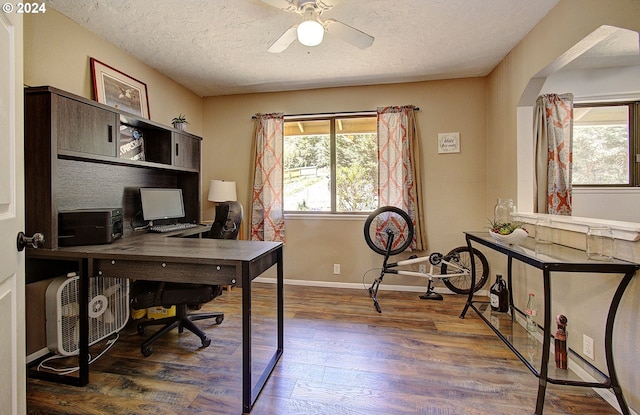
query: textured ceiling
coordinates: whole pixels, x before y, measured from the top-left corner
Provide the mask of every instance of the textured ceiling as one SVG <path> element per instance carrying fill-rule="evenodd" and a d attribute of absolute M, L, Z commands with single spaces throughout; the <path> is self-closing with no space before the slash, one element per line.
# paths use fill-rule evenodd
<path fill-rule="evenodd" d="M 329 35 L 317 47 L 304 47 L 296 41 L 281 54 L 268 54 L 267 49 L 284 31 L 302 20 L 298 14 L 277 9 L 257 0 L 46 0 L 47 5 L 63 14 L 201 96 L 206 96 L 344 86 L 378 84 L 482 76 L 487 75 L 526 34 L 557 4 L 555 0 L 323 0 L 334 7 L 321 16 L 335 19 L 376 37 L 373 46 L 362 50 Z"/>

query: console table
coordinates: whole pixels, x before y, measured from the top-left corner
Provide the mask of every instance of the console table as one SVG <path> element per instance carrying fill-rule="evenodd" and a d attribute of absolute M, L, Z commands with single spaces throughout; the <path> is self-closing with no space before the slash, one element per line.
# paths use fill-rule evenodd
<path fill-rule="evenodd" d="M 495 333 L 502 340 L 539 380 L 535 415 L 542 415 L 547 383 L 597 388 L 609 388 L 613 390 L 623 415 L 629 415 L 630 411 L 622 392 L 616 373 L 613 352 L 613 330 L 616 313 L 625 290 L 640 265 L 625 261 L 615 260 L 608 262 L 589 260 L 584 251 L 554 244 L 537 247 L 533 238 L 529 238 L 520 246 L 499 245 L 487 232 L 464 232 L 469 249 L 475 242 L 507 256 L 507 281 L 509 292 L 509 313 L 492 313 L 488 302 L 474 300 L 471 291 L 459 318 L 464 318 L 469 308 L 473 309 Z M 610 303 L 605 328 L 605 354 L 608 374 L 604 374 L 570 349 L 575 362 L 597 380 L 592 382 L 583 381 L 569 369 L 565 370 L 556 369 L 553 361 L 549 364 L 550 350 L 553 339 L 551 306 L 552 302 L 551 280 L 556 272 L 622 274 L 621 279 Z M 525 329 L 516 322 L 516 314 L 525 314 L 513 305 L 512 270 L 513 260 L 519 261 L 542 271 L 543 283 L 543 305 L 542 348 L 538 368 L 534 361 L 538 356 L 538 350 L 533 350 Z M 471 286 L 475 286 L 475 263 L 471 256 L 473 269 Z"/>

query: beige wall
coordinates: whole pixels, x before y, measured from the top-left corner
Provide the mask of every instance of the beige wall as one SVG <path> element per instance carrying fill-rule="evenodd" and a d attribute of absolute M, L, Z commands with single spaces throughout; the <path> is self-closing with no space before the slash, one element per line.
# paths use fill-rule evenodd
<path fill-rule="evenodd" d="M 485 208 L 488 213 L 497 197 L 510 197 L 516 200 L 518 185 L 516 170 L 517 106 L 526 86 L 531 78 L 582 39 L 602 25 L 610 25 L 640 31 L 640 0 L 560 0 L 557 6 L 535 27 L 487 78 L 487 121 L 487 204 Z M 569 345 L 578 352 L 582 352 L 582 333 L 595 339 L 596 365 L 604 370 L 603 312 L 619 280 L 617 276 L 580 276 L 565 274 L 552 287 L 556 300 L 553 305 L 553 314 L 565 312 L 569 320 Z M 637 274 L 624 296 L 614 334 L 614 347 L 618 372 L 627 401 L 636 412 L 640 412 L 640 374 L 640 324 L 636 316 L 640 308 L 640 282 Z M 526 281 L 526 286 L 514 294 L 514 300 L 524 306 L 527 291 L 542 292 L 539 274 L 526 267 L 518 267 L 515 273 Z M 640 263 L 640 247 L 638 243 L 616 242 L 617 256 Z M 563 239 L 567 244 L 584 249 L 584 234 L 574 234 L 564 231 Z M 500 266 L 497 258 L 491 263 Z M 499 165 L 494 160 L 503 160 Z"/>
<path fill-rule="evenodd" d="M 50 85 L 89 99 L 94 99 L 93 86 L 90 69 L 90 58 L 95 58 L 146 84 L 149 98 L 150 119 L 165 125 L 171 125 L 171 119 L 181 113 L 186 114 L 189 123 L 189 131 L 197 135 L 202 134 L 202 98 L 138 60 L 132 56 L 72 21 L 65 16 L 49 8 L 45 14 L 24 15 L 24 84 L 30 86 Z"/>
<path fill-rule="evenodd" d="M 254 124 L 251 118 L 255 113 L 282 112 L 286 114 L 373 110 L 378 106 L 412 104 L 420 107 L 417 119 L 422 138 L 423 182 L 424 203 L 428 243 L 431 250 L 448 252 L 452 248 L 465 244 L 462 231 L 466 229 L 481 229 L 488 224 L 483 208 L 485 204 L 485 109 L 485 79 L 475 78 L 455 80 L 360 87 L 353 87 L 277 93 L 211 97 L 205 99 L 205 116 L 202 181 L 207 184 L 210 179 L 235 180 L 238 184 L 238 194 L 245 208 L 245 224 L 248 219 L 251 160 L 251 146 Z M 321 281 L 358 283 L 362 281 L 362 274 L 373 266 L 380 266 L 380 258 L 372 254 L 364 242 L 362 229 L 364 217 L 351 220 L 323 219 L 287 220 L 287 233 L 285 278 Z M 437 154 L 437 133 L 460 132 L 461 152 L 457 154 Z M 427 282 L 388 276 L 389 284 L 407 283 L 423 285 Z M 207 201 L 203 188 L 203 218 L 213 217 L 213 205 Z M 342 275 L 333 276 L 333 263 L 341 263 Z"/>
<path fill-rule="evenodd" d="M 26 15 L 24 21 L 24 79 L 27 86 L 51 85 L 88 98 L 93 97 L 88 58 L 94 57 L 146 83 L 148 88 L 152 119 L 166 125 L 177 113 L 186 113 L 191 123 L 190 131 L 203 136 L 203 219 L 212 219 L 213 207 L 206 199 L 206 185 L 210 179 L 237 180 L 240 199 L 248 213 L 251 140 L 253 129 L 252 115 L 259 112 L 310 113 L 370 110 L 382 105 L 419 105 L 418 121 L 422 136 L 424 202 L 429 250 L 444 252 L 463 243 L 462 230 L 484 229 L 497 197 L 516 198 L 518 182 L 516 175 L 516 107 L 525 87 L 532 76 L 600 25 L 607 24 L 640 30 L 640 2 L 636 0 L 560 0 L 559 4 L 523 40 L 487 78 L 468 79 L 279 93 L 201 98 L 51 9 L 44 15 Z M 338 283 L 358 283 L 369 269 L 380 265 L 380 257 L 368 251 L 362 236 L 363 217 L 349 220 L 287 220 L 288 241 L 285 250 L 285 278 Z M 598 365 L 602 368 L 601 308 L 615 285 L 614 277 L 601 279 L 596 276 L 577 280 L 569 276 L 553 290 L 562 295 L 554 305 L 554 312 L 565 312 L 569 317 L 569 344 L 580 352 L 582 332 L 594 337 Z M 615 332 L 615 352 L 623 388 L 632 407 L 640 412 L 639 378 L 640 326 L 635 316 L 640 308 L 640 282 L 636 277 L 624 298 Z M 462 152 L 458 154 L 438 155 L 435 142 L 438 132 L 460 132 Z M 516 302 L 524 301 L 524 293 L 530 289 L 540 292 L 538 275 L 525 268 L 517 268 L 528 284 L 516 293 Z M 640 263 L 640 248 L 634 243 L 619 245 L 619 253 Z M 423 284 L 412 279 L 389 276 L 384 280 L 389 284 Z M 492 275 L 504 269 L 503 258 L 495 255 L 491 257 Z M 568 235 L 571 244 L 581 245 L 582 235 Z M 332 274 L 334 262 L 342 264 L 342 275 Z"/>

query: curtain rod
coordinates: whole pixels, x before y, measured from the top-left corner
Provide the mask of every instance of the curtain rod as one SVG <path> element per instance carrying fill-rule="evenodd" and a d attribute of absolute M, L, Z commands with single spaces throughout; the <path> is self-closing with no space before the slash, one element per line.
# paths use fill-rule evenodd
<path fill-rule="evenodd" d="M 284 115 L 285 118 L 295 118 L 318 117 L 326 116 L 357 115 L 368 115 L 375 114 L 377 110 L 369 110 L 365 111 L 356 111 L 338 112 L 316 113 L 287 114 Z M 420 108 L 414 106 L 414 110 L 419 111 Z M 251 119 L 256 119 L 255 114 Z"/>

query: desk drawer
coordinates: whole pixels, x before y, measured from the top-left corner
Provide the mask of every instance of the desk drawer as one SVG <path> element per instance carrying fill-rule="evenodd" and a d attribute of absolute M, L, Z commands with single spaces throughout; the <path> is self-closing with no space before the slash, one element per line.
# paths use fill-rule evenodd
<path fill-rule="evenodd" d="M 93 274 L 97 276 L 110 277 L 116 277 L 157 281 L 212 284 L 221 285 L 229 285 L 241 281 L 241 267 L 227 264 L 218 265 L 151 261 L 117 260 L 95 259 Z"/>

